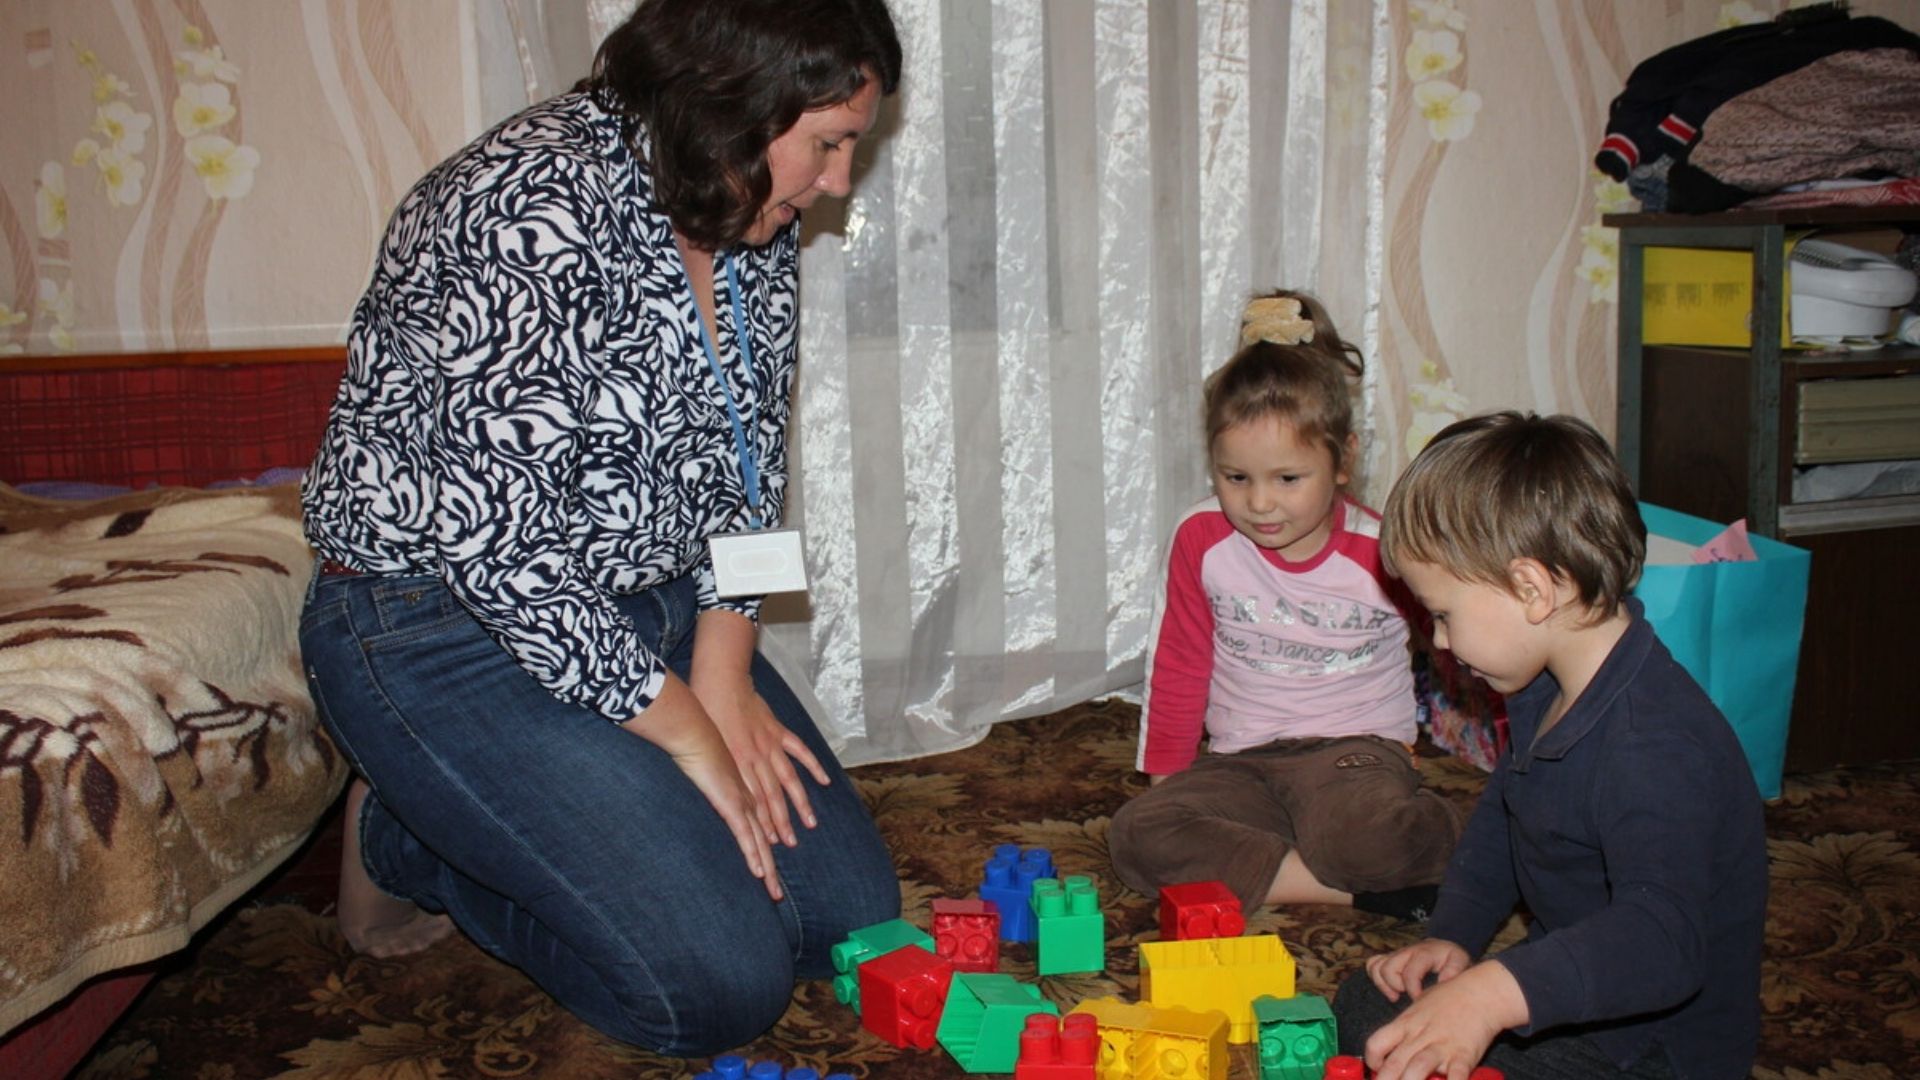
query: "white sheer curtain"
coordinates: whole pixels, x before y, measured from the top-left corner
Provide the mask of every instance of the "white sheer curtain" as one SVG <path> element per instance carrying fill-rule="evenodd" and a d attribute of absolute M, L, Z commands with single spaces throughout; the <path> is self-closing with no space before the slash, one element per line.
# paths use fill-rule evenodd
<path fill-rule="evenodd" d="M 1382 166 L 1388 65 L 1386 0 L 890 0 L 907 56 L 903 85 L 864 147 L 851 200 L 809 217 L 802 263 L 803 340 L 796 412 L 792 522 L 805 529 L 812 589 L 804 599 L 770 604 L 765 641 L 787 674 L 811 686 L 829 735 L 850 763 L 918 756 L 976 742 L 993 722 L 1046 712 L 1137 684 L 1160 552 L 1178 512 L 1206 492 L 1198 406 L 1201 381 L 1232 349 L 1240 305 L 1251 291 L 1284 285 L 1320 292 L 1349 338 L 1377 355 Z M 483 98 L 533 100 L 563 89 L 587 69 L 592 44 L 625 14 L 627 0 L 500 0 L 481 20 Z"/>

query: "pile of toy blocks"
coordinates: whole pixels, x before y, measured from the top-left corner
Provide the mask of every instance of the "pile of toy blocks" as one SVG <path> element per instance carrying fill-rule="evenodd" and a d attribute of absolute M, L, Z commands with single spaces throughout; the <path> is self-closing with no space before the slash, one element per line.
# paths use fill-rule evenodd
<path fill-rule="evenodd" d="M 1085 1021 L 1061 1028 L 1058 1006 L 1042 997 L 1039 987 L 998 971 L 1001 942 L 1033 943 L 1038 973 L 1046 976 L 1104 970 L 1105 920 L 1092 879 L 1081 875 L 1057 876 L 1049 851 L 1002 844 L 987 862 L 977 898 L 934 900 L 930 934 L 901 919 L 858 930 L 833 950 L 835 998 L 860 1013 L 863 1027 L 895 1046 L 930 1050 L 938 1042 L 967 1072 L 1010 1073 L 1024 1054 L 1040 1062 L 1084 1065 L 1081 1073 L 1035 1073 L 1036 1077 L 1090 1076 L 1098 1047 Z"/>
<path fill-rule="evenodd" d="M 1255 1044 L 1262 1080 L 1319 1080 L 1325 1064 L 1337 1048 L 1333 1015 L 1325 999 L 1295 993 L 1295 961 L 1276 935 L 1244 936 L 1245 920 L 1238 899 L 1219 881 L 1172 885 L 1160 890 L 1160 941 L 1139 944 L 1140 1004 L 1156 1009 L 1182 1009 L 1210 1018 L 1224 1044 Z M 1226 1078 L 1224 1045 L 1215 1065 L 1204 1074 L 1214 1080 Z"/>
<path fill-rule="evenodd" d="M 1110 997 L 1081 1001 L 1063 1018 L 1037 987 L 997 972 L 1000 942 L 1032 942 L 1038 975 L 1104 971 L 1106 927 L 1090 877 L 1058 874 L 1046 849 L 1001 845 L 986 864 L 977 899 L 933 901 L 931 935 L 901 920 L 857 931 L 834 952 L 836 998 L 859 1011 L 863 1027 L 896 1046 L 929 1049 L 937 1042 L 968 1072 L 1013 1072 L 1017 1080 L 1111 1080 L 1168 1076 L 1226 1080 L 1230 1044 L 1260 1041 L 1263 1080 L 1316 1080 L 1335 1047 L 1332 1015 L 1324 1000 L 1294 993 L 1294 961 L 1276 935 L 1243 936 L 1245 922 L 1236 898 L 1219 882 L 1171 886 L 1161 896 L 1161 940 L 1139 945 L 1140 1001 L 1129 1004 Z"/>
<path fill-rule="evenodd" d="M 1079 1002 L 1064 1018 L 1037 986 L 998 972 L 1001 942 L 1033 943 L 1040 976 L 1104 971 L 1106 928 L 1096 889 L 1087 875 L 1058 876 L 1047 849 L 1001 845 L 986 864 L 978 898 L 933 900 L 930 934 L 900 919 L 857 930 L 833 950 L 835 997 L 859 1013 L 864 1028 L 897 1047 L 930 1050 L 937 1042 L 969 1073 L 1013 1073 L 1016 1080 L 1227 1080 L 1230 1044 L 1255 1043 L 1261 1080 L 1365 1080 L 1359 1059 L 1338 1057 L 1334 1017 L 1324 998 L 1295 993 L 1295 961 L 1276 935 L 1247 935 L 1239 900 L 1220 882 L 1181 883 L 1160 891 L 1160 940 L 1138 945 L 1139 1002 L 1097 997 Z M 780 1071 L 779 1065 L 721 1058 L 703 1080 L 821 1080 L 813 1070 Z"/>

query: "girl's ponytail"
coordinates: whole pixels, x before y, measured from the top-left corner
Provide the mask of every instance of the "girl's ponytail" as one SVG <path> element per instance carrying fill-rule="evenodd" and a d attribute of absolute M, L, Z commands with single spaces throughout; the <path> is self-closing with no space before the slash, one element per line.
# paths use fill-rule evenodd
<path fill-rule="evenodd" d="M 1240 350 L 1207 380 L 1205 395 L 1205 429 L 1209 448 L 1223 430 L 1253 420 L 1274 416 L 1293 426 L 1303 438 L 1322 441 L 1332 450 L 1336 463 L 1349 467 L 1348 450 L 1353 434 L 1353 388 L 1363 373 L 1360 350 L 1344 342 L 1320 303 L 1307 294 L 1284 290 L 1252 298 L 1242 313 Z"/>

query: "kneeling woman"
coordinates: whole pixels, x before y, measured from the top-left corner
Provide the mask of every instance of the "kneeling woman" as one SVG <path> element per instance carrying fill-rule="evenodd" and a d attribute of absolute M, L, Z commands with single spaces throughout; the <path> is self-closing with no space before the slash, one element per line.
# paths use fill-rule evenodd
<path fill-rule="evenodd" d="M 420 949 L 455 925 L 490 953 L 526 971 L 568 1009 L 611 1036 L 669 1055 L 700 1055 L 751 1041 L 782 1015 L 796 979 L 831 975 L 830 949 L 853 929 L 896 916 L 900 897 L 890 857 L 860 798 L 799 702 L 757 651 L 757 601 L 719 595 L 708 538 L 780 521 L 796 337 L 797 214 L 817 199 L 848 194 L 850 157 L 900 76 L 901 53 L 884 0 L 646 0 L 601 48 L 589 81 L 506 121 L 428 173 L 396 209 L 350 329 L 348 369 L 305 489 L 306 533 L 323 560 L 303 615 L 302 642 L 315 702 L 362 778 L 351 790 L 340 919 L 352 944 L 380 956 Z"/>

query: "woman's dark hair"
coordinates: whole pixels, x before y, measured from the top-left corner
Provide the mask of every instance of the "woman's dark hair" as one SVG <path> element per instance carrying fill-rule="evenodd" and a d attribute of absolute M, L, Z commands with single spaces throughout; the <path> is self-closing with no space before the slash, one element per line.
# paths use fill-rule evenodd
<path fill-rule="evenodd" d="M 693 244 L 717 250 L 744 236 L 772 189 L 765 153 L 805 112 L 846 102 L 871 78 L 887 96 L 898 87 L 903 57 L 885 0 L 642 0 L 631 16 L 605 39 L 596 56 L 592 75 L 580 85 L 595 92 L 606 107 L 622 116 L 629 140 L 644 127 L 651 149 L 649 163 L 656 195 L 676 228 Z"/>

